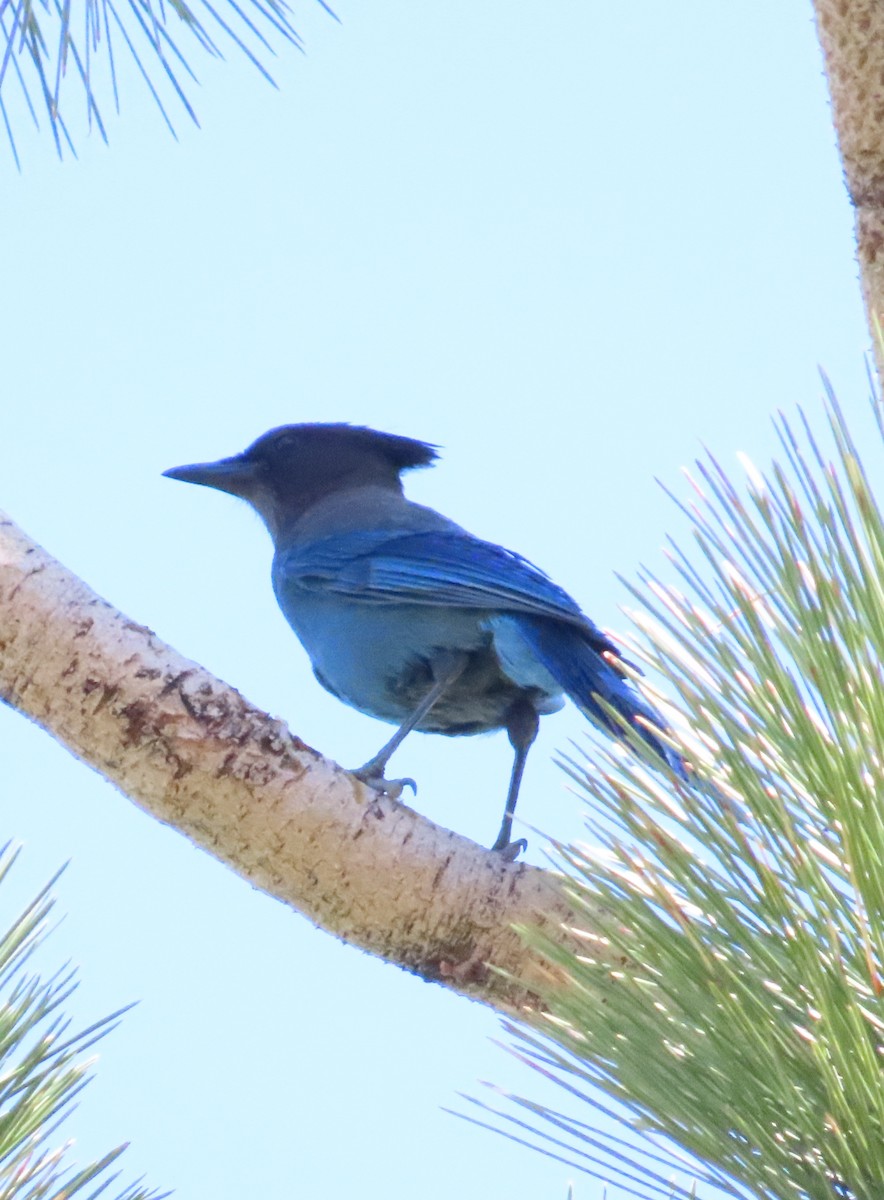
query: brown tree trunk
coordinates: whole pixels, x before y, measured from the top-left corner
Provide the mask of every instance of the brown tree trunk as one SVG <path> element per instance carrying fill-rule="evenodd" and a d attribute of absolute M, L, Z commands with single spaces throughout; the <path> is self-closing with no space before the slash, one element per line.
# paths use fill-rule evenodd
<path fill-rule="evenodd" d="M 833 117 L 849 194 L 855 209 L 857 249 L 864 299 L 873 335 L 878 321 L 884 321 L 884 3 L 880 0 L 815 0 L 817 31 L 823 51 L 833 110 Z M 874 338 L 879 378 L 884 380 L 884 365 L 879 337 Z"/>

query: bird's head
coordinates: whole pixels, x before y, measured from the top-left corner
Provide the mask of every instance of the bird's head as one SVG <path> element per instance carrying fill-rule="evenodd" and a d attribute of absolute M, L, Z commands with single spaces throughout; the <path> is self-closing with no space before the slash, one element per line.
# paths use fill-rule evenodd
<path fill-rule="evenodd" d="M 303 424 L 278 427 L 260 437 L 242 453 L 216 461 L 171 468 L 163 473 L 167 477 L 224 491 L 247 500 L 261 515 L 274 538 L 319 501 L 335 493 L 371 485 L 401 492 L 401 472 L 431 465 L 437 456 L 434 446 L 413 439 L 346 424 Z"/>

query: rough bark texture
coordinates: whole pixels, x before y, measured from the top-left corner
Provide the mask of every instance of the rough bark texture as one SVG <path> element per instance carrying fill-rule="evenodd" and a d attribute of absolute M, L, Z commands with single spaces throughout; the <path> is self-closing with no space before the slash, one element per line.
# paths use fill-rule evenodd
<path fill-rule="evenodd" d="M 510 1013 L 532 1000 L 532 990 L 547 968 L 528 953 L 512 926 L 535 923 L 553 931 L 574 920 L 553 874 L 525 865 L 515 865 L 426 820 L 402 804 L 380 796 L 294 737 L 287 729 L 196 664 L 181 658 L 146 628 L 118 612 L 63 568 L 0 512 L 0 697 L 35 721 L 157 819 L 172 826 L 266 892 L 281 899 L 327 931 L 389 961 Z M 488 969 L 488 962 L 505 970 L 512 980 Z"/>
<path fill-rule="evenodd" d="M 880 0 L 815 0 L 817 29 L 824 55 L 833 110 L 833 116 L 849 194 L 856 211 L 857 252 L 868 319 L 874 332 L 875 318 L 884 322 L 884 3 Z M 881 360 L 881 348 L 875 338 L 879 377 L 884 380 L 884 364 Z"/>

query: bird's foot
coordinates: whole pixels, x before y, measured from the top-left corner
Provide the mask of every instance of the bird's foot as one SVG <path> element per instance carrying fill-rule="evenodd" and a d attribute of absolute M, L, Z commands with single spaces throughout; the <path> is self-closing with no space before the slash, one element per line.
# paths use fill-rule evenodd
<path fill-rule="evenodd" d="M 521 838 L 511 842 L 506 839 L 502 840 L 499 838 L 491 848 L 492 852 L 499 853 L 504 860 L 509 862 L 513 862 L 518 858 L 519 854 L 527 850 L 527 839 Z"/>
<path fill-rule="evenodd" d="M 414 795 L 418 792 L 415 780 L 409 777 L 405 777 L 397 779 L 387 779 L 384 775 L 384 763 L 378 763 L 371 760 L 363 766 L 350 772 L 368 786 L 385 795 L 395 800 L 399 799 L 405 787 L 410 787 Z"/>

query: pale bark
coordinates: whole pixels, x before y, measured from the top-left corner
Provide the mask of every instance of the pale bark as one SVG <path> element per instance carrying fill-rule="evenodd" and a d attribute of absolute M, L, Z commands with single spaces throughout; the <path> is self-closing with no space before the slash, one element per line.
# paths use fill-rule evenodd
<path fill-rule="evenodd" d="M 375 955 L 508 1012 L 532 1002 L 533 989 L 547 968 L 527 952 L 513 925 L 537 924 L 563 938 L 563 925 L 574 921 L 554 873 L 510 863 L 372 790 L 298 740 L 287 728 L 101 599 L 0 513 L 0 697 L 35 721 L 157 819 L 177 829 L 261 889 L 285 902 L 322 928 Z M 488 969 L 488 962 L 504 970 L 512 980 Z"/>
<path fill-rule="evenodd" d="M 876 320 L 884 321 L 884 3 L 880 0 L 815 0 L 817 29 L 825 60 L 833 111 L 833 117 L 849 195 L 854 206 L 857 249 L 865 305 L 873 334 Z M 879 379 L 884 379 L 884 364 L 880 340 L 874 337 Z"/>

